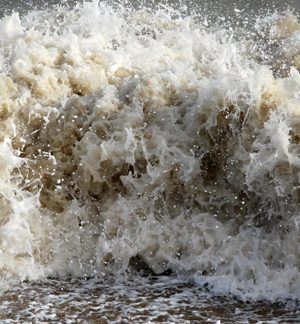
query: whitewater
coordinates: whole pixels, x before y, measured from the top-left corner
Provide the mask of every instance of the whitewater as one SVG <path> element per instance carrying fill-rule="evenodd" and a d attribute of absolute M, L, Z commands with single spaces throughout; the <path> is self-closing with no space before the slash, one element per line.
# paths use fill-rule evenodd
<path fill-rule="evenodd" d="M 190 12 L 183 4 L 178 10 L 166 5 L 133 8 L 129 3 L 113 4 L 91 1 L 70 7 L 64 6 L 5 15 L 0 22 L 0 285 L 2 291 L 24 281 L 34 282 L 49 278 L 83 278 L 98 280 L 117 277 L 126 281 L 129 276 L 169 275 L 192 282 L 214 294 L 226 296 L 232 295 L 245 300 L 275 300 L 300 299 L 300 287 L 300 25 L 297 15 L 289 10 L 246 18 L 241 7 L 232 12 L 233 25 L 221 16 L 217 18 Z"/>

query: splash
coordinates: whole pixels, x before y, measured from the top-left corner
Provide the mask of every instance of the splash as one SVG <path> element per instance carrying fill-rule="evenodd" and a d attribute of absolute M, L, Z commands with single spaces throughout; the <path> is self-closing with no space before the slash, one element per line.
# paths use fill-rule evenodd
<path fill-rule="evenodd" d="M 218 293 L 233 294 L 247 298 L 300 298 L 299 252 L 300 146 L 299 94 L 300 90 L 300 24 L 291 13 L 269 15 L 257 20 L 255 28 L 239 37 L 233 29 L 218 27 L 204 17 L 184 15 L 168 7 L 160 9 L 135 9 L 120 5 L 115 7 L 93 1 L 81 4 L 70 10 L 60 6 L 54 10 L 32 11 L 21 17 L 15 12 L 0 21 L 0 156 L 0 232 L 0 268 L 2 278 L 34 279 L 50 276 L 100 276 L 125 273 L 136 260 L 157 274 L 170 270 L 180 275 L 188 276 Z"/>

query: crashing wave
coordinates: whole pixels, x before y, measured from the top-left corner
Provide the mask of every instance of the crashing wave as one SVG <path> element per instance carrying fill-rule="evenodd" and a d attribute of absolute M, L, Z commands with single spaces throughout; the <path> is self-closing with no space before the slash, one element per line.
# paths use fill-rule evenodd
<path fill-rule="evenodd" d="M 254 29 L 240 37 L 233 30 L 208 24 L 205 17 L 184 16 L 170 8 L 137 10 L 120 6 L 116 8 L 95 1 L 82 3 L 69 11 L 62 7 L 46 11 L 32 11 L 21 17 L 16 13 L 4 17 L 0 24 L 0 91 L 0 224 L 0 267 L 3 278 L 34 279 L 52 275 L 99 276 L 115 273 L 124 273 L 133 263 L 158 274 L 168 270 L 193 277 L 201 283 L 208 281 L 213 291 L 255 298 L 278 298 L 300 297 L 299 207 L 300 193 L 300 112 L 300 25 L 293 14 L 274 15 L 258 20 Z"/>

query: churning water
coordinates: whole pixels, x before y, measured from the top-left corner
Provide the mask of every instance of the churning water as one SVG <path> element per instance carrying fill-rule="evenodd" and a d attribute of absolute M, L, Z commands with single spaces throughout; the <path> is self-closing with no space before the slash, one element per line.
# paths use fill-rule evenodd
<path fill-rule="evenodd" d="M 128 2 L 109 4 L 90 1 L 71 6 L 65 5 L 4 15 L 0 23 L 0 266 L 2 295 L 0 311 L 2 320 L 30 321 L 35 320 L 72 321 L 77 320 L 161 322 L 248 320 L 247 313 L 255 320 L 297 320 L 300 291 L 300 27 L 296 13 L 288 10 L 265 12 L 248 15 L 242 7 L 235 7 L 228 16 L 181 5 L 178 10 L 166 5 L 132 5 Z"/>

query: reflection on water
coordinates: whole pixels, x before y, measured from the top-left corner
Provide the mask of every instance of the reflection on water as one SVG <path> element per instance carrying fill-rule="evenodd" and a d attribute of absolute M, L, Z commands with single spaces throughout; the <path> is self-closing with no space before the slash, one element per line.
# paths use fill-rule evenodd
<path fill-rule="evenodd" d="M 159 323 L 163 322 L 174 323 L 230 323 L 234 322 L 245 323 L 298 323 L 300 314 L 300 310 L 296 302 L 289 302 L 285 304 L 277 303 L 272 304 L 267 302 L 242 302 L 234 298 L 228 297 L 212 296 L 202 288 L 185 281 L 170 277 L 164 277 L 149 279 L 137 277 L 126 282 L 109 279 L 105 281 L 86 280 L 50 280 L 33 283 L 25 283 L 20 286 L 12 288 L 0 297 L 0 320 L 13 323 L 22 322 L 52 322 L 72 323 L 77 322 L 98 323 Z"/>

